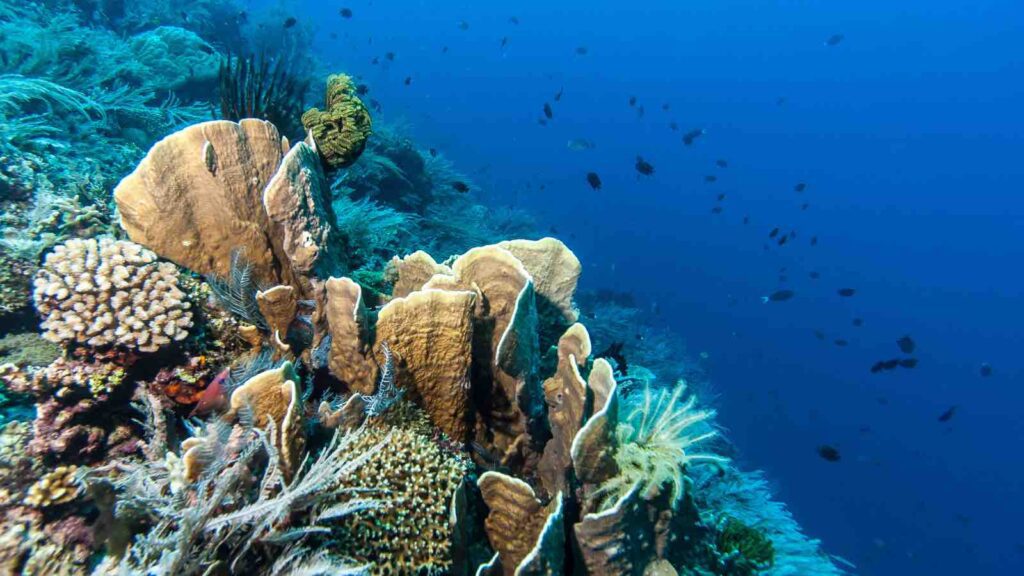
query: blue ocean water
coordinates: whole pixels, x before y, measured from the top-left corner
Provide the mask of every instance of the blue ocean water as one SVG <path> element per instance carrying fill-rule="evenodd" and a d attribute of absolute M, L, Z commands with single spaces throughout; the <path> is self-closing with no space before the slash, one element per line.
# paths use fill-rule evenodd
<path fill-rule="evenodd" d="M 721 419 L 745 463 L 765 470 L 806 530 L 867 574 L 1014 574 L 1024 569 L 1024 544 L 1016 527 L 1024 511 L 1019 450 L 1022 364 L 1017 350 L 1024 311 L 1019 263 L 1024 252 L 1024 166 L 1019 159 L 1024 141 L 1024 51 L 1019 43 L 1024 6 L 1013 1 L 653 1 L 637 3 L 590 0 L 583 2 L 348 2 L 353 19 L 338 19 L 336 2 L 295 9 L 318 24 L 317 46 L 324 58 L 368 81 L 386 116 L 405 118 L 418 139 L 443 151 L 488 189 L 487 202 L 527 208 L 568 242 L 586 264 L 583 286 L 628 291 L 685 339 L 692 353 L 704 352 Z M 873 362 L 901 355 L 895 340 L 909 333 L 917 343 L 917 368 L 871 374 Z M 781 288 L 795 291 L 791 301 L 762 303 L 761 297 Z M 840 462 L 825 462 L 815 451 L 823 443 L 840 449 Z M 767 236 L 774 227 L 798 235 L 782 247 Z M 633 169 L 638 154 L 656 167 L 649 178 Z M 681 143 L 684 132 L 706 129 L 691 147 Z M 574 152 L 566 144 L 584 138 L 595 148 Z M 595 192 L 584 179 L 592 170 L 604 184 Z M 389 50 L 396 56 L 388 66 L 370 63 Z M 993 366 L 992 377 L 979 376 L 982 362 Z M 554 117 L 540 126 L 546 101 Z M 954 417 L 941 423 L 938 417 L 955 405 Z M 847 286 L 857 293 L 847 299 L 836 293 Z"/>
<path fill-rule="evenodd" d="M 243 1 L 189 0 L 177 16 L 166 1 L 143 0 L 160 19 L 131 21 L 131 2 L 51 0 L 46 10 L 78 10 L 82 27 L 110 28 L 121 39 L 168 23 L 195 31 L 222 53 L 240 45 L 237 34 L 263 38 L 265 50 L 285 54 L 294 35 L 312 34 L 311 54 L 290 57 L 311 78 L 344 71 L 366 87 L 376 126 L 398 127 L 422 149 L 437 151 L 471 181 L 469 198 L 494 210 L 522 210 L 535 217 L 541 233 L 563 239 L 585 264 L 579 294 L 617 293 L 641 310 L 644 323 L 678 335 L 704 405 L 713 406 L 735 463 L 743 470 L 764 470 L 775 496 L 845 569 L 864 575 L 1024 574 L 1022 458 L 1020 326 L 1024 326 L 1024 200 L 1024 113 L 1024 6 L 1019 1 L 661 0 L 633 3 L 600 0 L 489 2 L 347 0 Z M 169 94 L 150 94 L 143 105 L 171 114 L 178 104 L 195 104 L 193 121 L 207 118 L 215 82 Z M 129 121 L 102 136 L 137 141 L 139 157 L 177 121 L 160 134 L 145 134 Z M 655 344 L 642 329 L 620 335 L 629 359 Z M 32 71 L 20 61 L 4 59 L 0 71 L 68 81 L 53 69 Z M 0 96 L 0 115 L 17 108 L 18 99 Z M 908 365 L 871 370 L 883 361 L 913 358 Z M 18 149 L 18 139 L 0 133 L 0 144 Z M 45 117 L 57 103 L 25 111 Z M 114 95 L 122 86 L 112 81 L 98 86 Z M 906 352 L 897 343 L 908 335 L 916 345 Z M 319 84 L 305 104 L 319 103 Z M 126 174 L 140 158 L 123 159 Z M 53 155 L 60 145 L 40 144 Z"/>

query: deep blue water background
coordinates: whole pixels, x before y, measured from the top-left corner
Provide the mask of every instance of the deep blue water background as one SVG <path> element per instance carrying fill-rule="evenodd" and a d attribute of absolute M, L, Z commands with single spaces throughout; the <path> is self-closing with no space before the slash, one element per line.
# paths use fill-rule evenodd
<path fill-rule="evenodd" d="M 1019 0 L 829 1 L 718 0 L 463 2 L 344 1 L 286 3 L 287 11 L 318 26 L 317 51 L 333 68 L 361 76 L 384 108 L 384 120 L 406 119 L 418 143 L 438 148 L 485 189 L 487 204 L 526 207 L 570 245 L 585 264 L 584 287 L 629 290 L 687 339 L 690 355 L 705 352 L 719 412 L 746 468 L 764 468 L 807 531 L 867 574 L 1024 574 L 1024 518 L 1021 329 L 1024 324 L 1024 6 Z M 919 368 L 874 375 L 867 370 L 877 360 L 898 355 L 895 339 L 909 332 L 918 343 Z M 787 246 L 762 249 L 775 225 L 799 233 Z M 781 287 L 797 291 L 792 301 L 762 304 L 759 297 Z M 843 460 L 830 464 L 815 454 L 823 442 L 839 447 Z M 638 153 L 657 168 L 652 178 L 638 177 L 632 165 Z M 576 153 L 565 146 L 573 138 L 589 138 L 597 148 Z M 682 146 L 681 134 L 696 127 L 708 130 L 693 146 Z M 595 193 L 583 179 L 589 170 L 599 172 L 605 187 Z M 553 104 L 554 120 L 539 126 L 544 101 Z M 722 215 L 710 213 L 717 194 L 725 192 Z M 626 103 L 631 95 L 646 109 L 642 118 Z M 936 418 L 953 404 L 957 413 L 947 424 Z M 390 51 L 396 55 L 385 67 L 370 62 Z M 995 367 L 992 378 L 978 376 L 982 361 Z M 835 295 L 841 286 L 858 289 L 851 299 Z M 824 41 L 837 32 L 846 38 L 831 48 Z M 342 5 L 354 10 L 350 21 L 337 16 Z M 788 282 L 779 283 L 778 268 L 787 267 Z M 792 189 L 801 180 L 809 186 L 802 195 Z"/>

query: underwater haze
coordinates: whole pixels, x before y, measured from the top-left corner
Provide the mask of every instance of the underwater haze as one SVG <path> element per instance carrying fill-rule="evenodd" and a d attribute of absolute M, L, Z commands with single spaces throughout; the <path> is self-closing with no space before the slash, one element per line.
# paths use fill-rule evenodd
<path fill-rule="evenodd" d="M 0 574 L 200 574 L 212 563 L 224 574 L 464 574 L 1003 575 L 1024 574 L 1023 491 L 1024 306 L 1024 3 L 1010 0 L 713 0 L 452 2 L 445 1 L 48 0 L 30 4 L 0 0 L 0 492 Z M 594 545 L 598 516 L 614 554 Z"/>

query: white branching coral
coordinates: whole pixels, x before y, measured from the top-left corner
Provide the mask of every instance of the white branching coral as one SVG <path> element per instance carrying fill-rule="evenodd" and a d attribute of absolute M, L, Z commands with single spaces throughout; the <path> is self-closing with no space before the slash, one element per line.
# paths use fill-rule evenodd
<path fill-rule="evenodd" d="M 158 262 L 155 254 L 135 243 L 102 238 L 98 239 L 73 239 L 56 247 L 46 256 L 44 264 L 34 281 L 34 301 L 44 320 L 41 325 L 46 339 L 62 345 L 75 343 L 98 347 L 115 346 L 134 351 L 152 352 L 167 344 L 185 339 L 192 324 L 192 316 L 185 295 L 177 286 L 177 268 L 172 264 Z"/>

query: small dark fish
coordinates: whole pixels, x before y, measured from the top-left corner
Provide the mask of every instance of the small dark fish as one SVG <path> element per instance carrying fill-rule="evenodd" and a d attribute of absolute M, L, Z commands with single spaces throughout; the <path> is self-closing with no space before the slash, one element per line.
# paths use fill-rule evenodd
<path fill-rule="evenodd" d="M 385 54 L 385 58 L 389 61 L 394 61 L 395 59 L 395 53 L 390 51 Z"/>
<path fill-rule="evenodd" d="M 669 127 L 672 131 L 678 131 L 679 127 L 677 122 L 673 121 L 674 122 L 670 122 Z"/>
<path fill-rule="evenodd" d="M 378 65 L 379 63 L 379 57 L 374 57 L 371 62 L 372 65 Z"/>
<path fill-rule="evenodd" d="M 804 192 L 806 189 L 807 185 L 803 182 L 798 182 L 794 187 L 794 191 L 798 193 Z"/>
<path fill-rule="evenodd" d="M 339 11 L 339 15 L 343 18 L 348 19 L 352 17 L 353 13 L 351 9 L 347 8 L 341 8 Z"/>
<path fill-rule="evenodd" d="M 810 271 L 808 275 L 810 278 L 815 280 L 820 278 L 820 273 L 816 271 Z"/>
<path fill-rule="evenodd" d="M 835 46 L 839 44 L 844 40 L 845 36 L 842 34 L 834 34 L 828 38 L 825 42 L 825 46 Z"/>
<path fill-rule="evenodd" d="M 852 325 L 856 327 L 862 327 L 864 322 L 862 318 L 857 317 L 852 319 Z"/>
<path fill-rule="evenodd" d="M 819 330 L 815 330 L 813 333 L 815 337 L 819 340 L 824 340 L 826 337 L 825 333 Z"/>
<path fill-rule="evenodd" d="M 470 188 L 465 182 L 459 181 L 451 181 L 451 187 L 455 190 L 460 193 L 465 193 L 469 192 Z"/>
<path fill-rule="evenodd" d="M 460 30 L 465 31 L 469 29 L 469 24 L 467 21 L 463 20 L 459 22 L 458 27 Z"/>
<path fill-rule="evenodd" d="M 407 76 L 404 81 L 404 85 L 408 86 L 410 85 L 412 80 L 411 76 Z"/>
<path fill-rule="evenodd" d="M 552 225 L 551 227 L 550 225 L 549 231 L 551 234 L 556 235 L 559 233 L 558 228 Z"/>
<path fill-rule="evenodd" d="M 993 369 L 990 364 L 986 362 L 981 364 L 979 371 L 980 377 L 990 377 L 993 373 Z"/>
<path fill-rule="evenodd" d="M 781 302 L 789 300 L 795 296 L 795 292 L 787 289 L 781 289 L 783 290 L 778 290 L 767 296 L 763 296 L 761 300 L 765 303 L 770 302 Z"/>
<path fill-rule="evenodd" d="M 771 238 L 775 238 L 778 234 L 780 230 L 777 226 L 776 228 L 773 228 L 768 237 Z"/>
<path fill-rule="evenodd" d="M 589 50 L 587 46 L 582 45 L 575 47 L 575 53 L 578 55 L 583 56 L 588 54 Z"/>
<path fill-rule="evenodd" d="M 635 106 L 637 101 L 637 97 L 635 96 L 631 96 L 628 101 L 629 106 L 631 107 Z"/>
<path fill-rule="evenodd" d="M 444 46 L 443 46 L 441 51 L 443 54 L 448 52 L 448 46 L 446 45 Z"/>
<path fill-rule="evenodd" d="M 666 112 L 670 110 L 671 107 L 669 103 L 665 102 L 667 103 L 663 103 L 661 109 Z"/>
<path fill-rule="evenodd" d="M 287 29 L 291 28 L 296 25 L 297 21 L 297 19 L 293 17 L 288 17 L 284 22 L 283 26 L 286 30 Z"/>
<path fill-rule="evenodd" d="M 746 214 L 743 218 L 743 224 L 745 225 L 749 224 L 750 220 L 749 216 L 747 215 Z"/>
<path fill-rule="evenodd" d="M 947 422 L 951 420 L 955 414 L 957 406 L 954 405 L 949 408 L 940 415 L 937 419 L 940 422 Z"/>
<path fill-rule="evenodd" d="M 515 16 L 511 16 L 508 20 L 509 23 L 514 25 L 518 25 L 520 23 L 519 19 Z"/>
<path fill-rule="evenodd" d="M 786 102 L 787 101 L 785 97 L 778 97 L 775 102 L 777 106 L 781 106 L 785 104 Z"/>
<path fill-rule="evenodd" d="M 546 126 L 547 124 L 547 119 L 543 118 L 538 118 L 537 120 L 539 125 Z"/>
<path fill-rule="evenodd" d="M 918 358 L 905 358 L 899 360 L 899 366 L 903 368 L 913 369 L 917 366 L 918 362 Z"/>
<path fill-rule="evenodd" d="M 834 339 L 834 344 L 839 347 L 846 347 L 849 343 L 847 340 L 843 339 L 836 339 L 835 341 Z"/>
<path fill-rule="evenodd" d="M 708 175 L 704 176 L 704 182 L 707 183 L 713 183 L 717 181 L 718 177 L 715 175 Z"/>
<path fill-rule="evenodd" d="M 543 107 L 543 111 L 544 115 L 547 119 L 552 119 L 553 117 L 553 112 L 551 107 L 549 103 L 545 102 Z"/>
<path fill-rule="evenodd" d="M 791 240 L 796 238 L 797 234 L 796 230 L 793 230 L 789 232 L 788 237 Z"/>
<path fill-rule="evenodd" d="M 365 96 L 369 91 L 368 85 L 364 83 L 361 83 L 356 85 L 356 92 L 358 96 Z"/>
<path fill-rule="evenodd" d="M 640 106 L 636 108 L 637 115 L 640 119 L 641 118 L 643 117 L 645 113 L 645 108 L 642 106 Z"/>
<path fill-rule="evenodd" d="M 719 202 L 723 201 L 726 197 L 726 194 L 724 193 L 720 193 L 717 197 L 717 201 Z"/>
<path fill-rule="evenodd" d="M 586 176 L 586 180 L 593 190 L 600 190 L 602 186 L 601 180 L 599 176 L 596 172 L 588 172 Z"/>
<path fill-rule="evenodd" d="M 837 290 L 837 294 L 842 297 L 851 297 L 856 294 L 856 290 L 852 288 L 842 288 Z"/>
<path fill-rule="evenodd" d="M 873 364 L 870 368 L 870 372 L 873 374 L 877 374 L 884 370 L 884 362 L 878 361 Z"/>
<path fill-rule="evenodd" d="M 899 366 L 900 359 L 891 359 L 880 362 L 884 370 L 893 370 Z"/>
<path fill-rule="evenodd" d="M 724 159 L 719 159 L 715 161 L 715 164 L 720 168 L 727 168 L 728 166 L 728 161 Z"/>
<path fill-rule="evenodd" d="M 560 101 L 561 97 L 562 97 L 564 88 L 560 88 L 558 92 L 554 95 L 553 100 L 556 102 Z"/>
<path fill-rule="evenodd" d="M 904 335 L 896 341 L 899 348 L 903 353 L 907 354 L 911 354 L 915 351 L 916 347 L 915 341 L 908 335 Z"/>
<path fill-rule="evenodd" d="M 822 445 L 817 448 L 818 455 L 823 459 L 829 462 L 837 462 L 841 459 L 841 455 L 838 449 L 829 445 Z"/>
<path fill-rule="evenodd" d="M 429 148 L 428 153 L 429 153 L 431 157 L 437 157 L 438 151 L 437 152 L 436 148 Z"/>
<path fill-rule="evenodd" d="M 780 246 L 785 245 L 788 240 L 788 236 L 783 235 L 778 239 L 777 244 Z"/>
<path fill-rule="evenodd" d="M 691 146 L 695 140 L 705 134 L 707 130 L 700 128 L 702 129 L 695 129 L 688 132 L 683 136 L 683 141 L 686 146 Z"/>
<path fill-rule="evenodd" d="M 636 158 L 635 168 L 639 173 L 643 175 L 648 176 L 653 174 L 655 170 L 654 166 L 648 162 L 638 155 Z"/>
<path fill-rule="evenodd" d="M 810 240 L 810 245 L 813 246 L 817 245 L 818 242 L 817 237 L 818 236 L 812 236 Z"/>
<path fill-rule="evenodd" d="M 805 210 L 809 207 L 809 203 L 803 203 L 801 206 L 801 210 Z"/>
<path fill-rule="evenodd" d="M 723 209 L 721 206 L 714 206 L 711 210 L 711 212 L 715 214 L 719 214 L 722 213 Z"/>
<path fill-rule="evenodd" d="M 508 35 L 501 38 L 500 47 L 503 48 L 507 46 L 509 39 Z"/>

